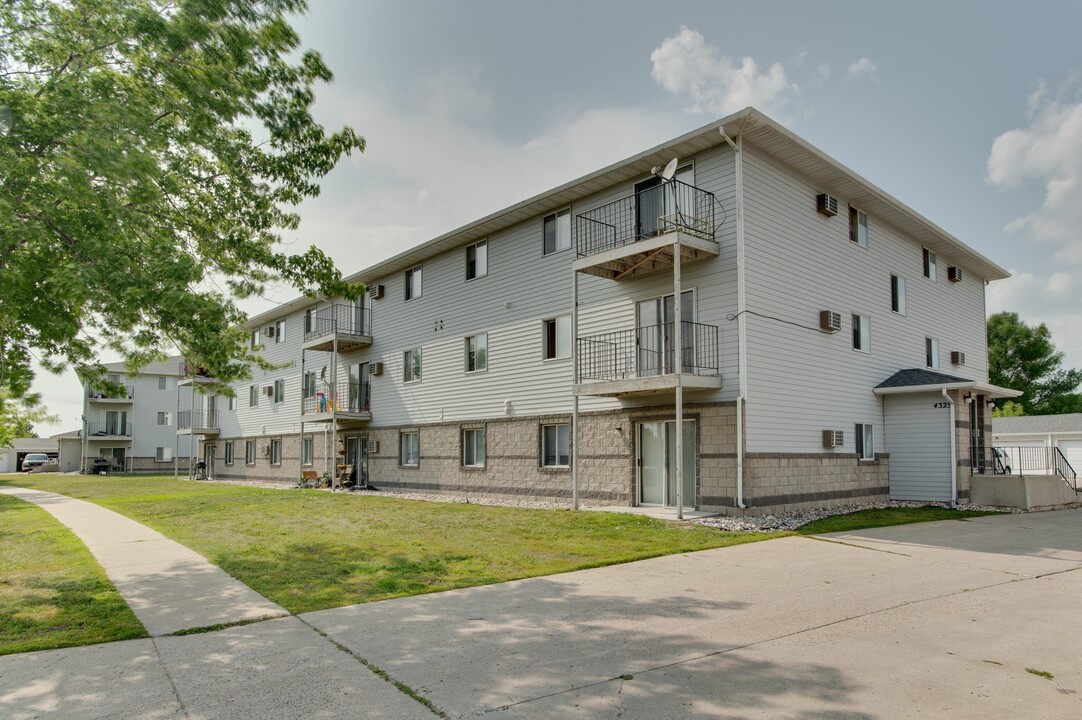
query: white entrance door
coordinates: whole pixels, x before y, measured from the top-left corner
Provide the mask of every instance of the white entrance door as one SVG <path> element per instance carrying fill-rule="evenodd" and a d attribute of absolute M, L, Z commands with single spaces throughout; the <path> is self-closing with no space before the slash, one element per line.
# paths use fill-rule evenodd
<path fill-rule="evenodd" d="M 639 470 L 639 505 L 676 506 L 676 484 L 677 480 L 675 447 L 676 443 L 675 421 L 661 422 L 645 422 L 639 424 L 638 462 Z M 696 454 L 696 428 L 694 420 L 685 420 L 683 443 L 683 473 L 682 503 L 684 507 L 695 507 Z"/>

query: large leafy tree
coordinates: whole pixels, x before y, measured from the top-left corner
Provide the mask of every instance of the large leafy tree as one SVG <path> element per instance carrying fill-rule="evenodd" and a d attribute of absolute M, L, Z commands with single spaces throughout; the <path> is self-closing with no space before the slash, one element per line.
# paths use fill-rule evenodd
<path fill-rule="evenodd" d="M 29 394 L 16 400 L 8 397 L 6 389 L 0 388 L 0 447 L 10 447 L 11 441 L 16 438 L 37 437 L 33 423 L 46 422 L 55 422 L 58 418 L 49 415 L 45 408 L 40 404 L 40 398 L 35 394 Z"/>
<path fill-rule="evenodd" d="M 989 376 L 992 383 L 1024 392 L 1015 402 L 1021 405 L 1026 415 L 1082 412 L 1082 395 L 1076 391 L 1082 380 L 1082 370 L 1062 368 L 1064 354 L 1056 349 L 1047 326 L 1042 323 L 1034 327 L 1028 326 L 1014 312 L 1000 312 L 989 317 L 987 324 L 989 360 Z"/>
<path fill-rule="evenodd" d="M 282 248 L 280 233 L 297 227 L 296 204 L 319 193 L 319 182 L 343 156 L 364 149 L 364 140 L 348 127 L 326 133 L 310 113 L 315 85 L 333 77 L 317 52 L 303 51 L 287 17 L 306 10 L 306 0 L 4 0 L 0 5 L 0 383 L 10 402 L 27 396 L 32 381 L 31 356 L 53 369 L 72 367 L 95 383 L 105 376 L 98 357 L 104 348 L 120 353 L 133 369 L 175 348 L 223 383 L 244 377 L 259 359 L 243 343 L 245 315 L 236 304 L 273 281 L 287 281 L 306 293 L 355 298 L 362 288 L 345 284 L 330 259 L 314 247 L 293 255 Z"/>

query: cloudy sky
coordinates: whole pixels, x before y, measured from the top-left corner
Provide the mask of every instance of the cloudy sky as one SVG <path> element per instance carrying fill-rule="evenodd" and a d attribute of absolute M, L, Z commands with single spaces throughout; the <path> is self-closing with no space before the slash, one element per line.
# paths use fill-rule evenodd
<path fill-rule="evenodd" d="M 347 274 L 485 215 L 752 104 L 1013 273 L 1013 278 L 988 286 L 989 311 L 1014 310 L 1030 323 L 1046 322 L 1072 367 L 1082 367 L 1082 59 L 1078 38 L 1082 4 L 1063 2 L 1006 3 L 708 2 L 644 2 L 637 0 L 518 2 L 490 0 L 418 1 L 312 0 L 312 11 L 295 22 L 306 46 L 319 50 L 337 77 L 317 92 L 316 115 L 328 128 L 350 125 L 367 138 L 368 151 L 341 163 L 324 181 L 322 195 L 301 207 L 302 225 L 286 242 L 323 247 Z M 36 386 L 61 421 L 43 432 L 76 429 L 81 408 L 79 385 L 72 375 L 55 378 L 42 371 Z M 270 299 L 286 302 L 295 295 L 283 287 Z M 272 303 L 261 300 L 249 310 L 265 311 Z"/>

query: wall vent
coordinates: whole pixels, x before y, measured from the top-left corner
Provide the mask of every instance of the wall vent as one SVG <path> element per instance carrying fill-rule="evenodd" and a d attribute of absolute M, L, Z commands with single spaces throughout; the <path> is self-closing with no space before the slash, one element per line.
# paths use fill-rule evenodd
<path fill-rule="evenodd" d="M 385 287 L 381 284 L 376 285 L 368 286 L 368 295 L 370 299 L 380 299 L 384 297 Z"/>
<path fill-rule="evenodd" d="M 839 203 L 836 197 L 824 193 L 817 196 L 817 208 L 818 212 L 827 216 L 832 217 L 838 214 Z"/>
<path fill-rule="evenodd" d="M 823 309 L 820 313 L 820 324 L 819 328 L 821 332 L 828 333 L 835 333 L 841 330 L 841 315 L 837 312 Z"/>
<path fill-rule="evenodd" d="M 959 282 L 963 279 L 963 274 L 961 268 L 952 266 L 948 268 L 948 279 L 952 282 Z"/>
<path fill-rule="evenodd" d="M 384 364 L 381 362 L 374 362 L 371 364 L 370 373 L 371 375 L 376 376 L 382 375 L 384 370 Z"/>
<path fill-rule="evenodd" d="M 951 363 L 954 365 L 965 365 L 966 360 L 964 352 L 958 351 L 952 351 L 950 354 Z"/>
<path fill-rule="evenodd" d="M 833 448 L 842 446 L 844 442 L 844 432 L 839 430 L 822 430 L 822 440 L 824 448 Z"/>

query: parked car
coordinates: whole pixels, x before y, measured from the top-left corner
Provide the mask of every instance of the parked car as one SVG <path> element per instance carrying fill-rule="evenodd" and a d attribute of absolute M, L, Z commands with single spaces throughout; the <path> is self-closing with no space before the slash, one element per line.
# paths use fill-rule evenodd
<path fill-rule="evenodd" d="M 999 447 L 992 448 L 994 458 L 993 472 L 999 474 L 1012 475 L 1011 460 L 1004 449 Z"/>
<path fill-rule="evenodd" d="M 44 453 L 29 453 L 23 459 L 21 467 L 22 471 L 27 471 L 45 464 L 48 462 L 48 456 Z"/>

